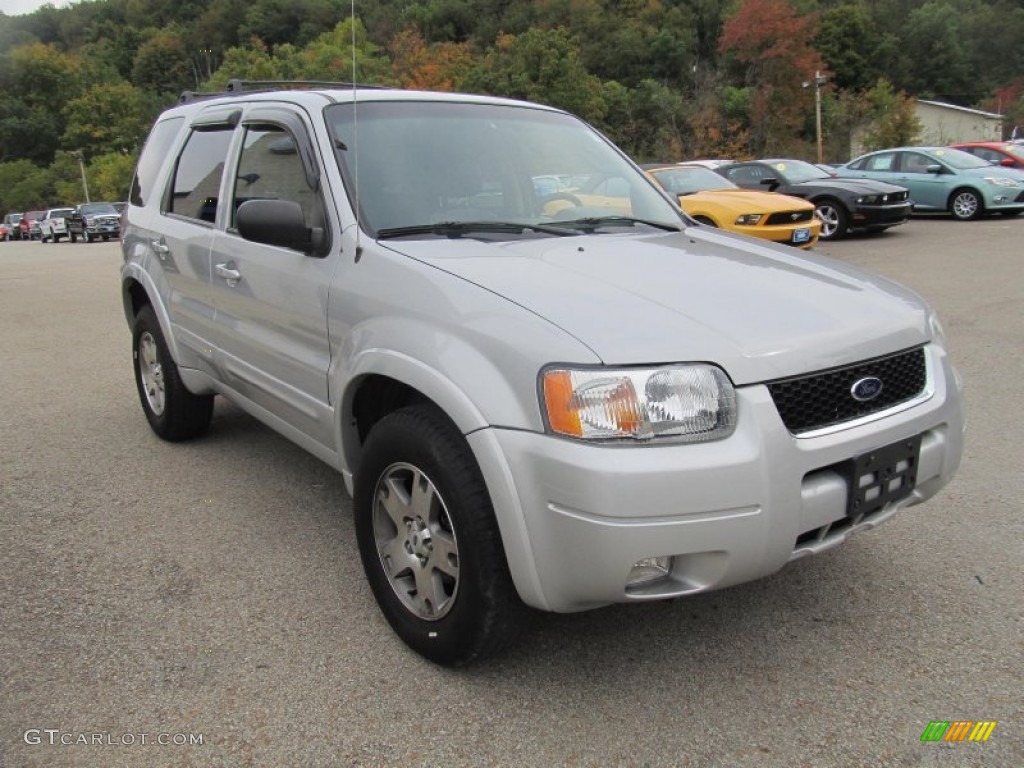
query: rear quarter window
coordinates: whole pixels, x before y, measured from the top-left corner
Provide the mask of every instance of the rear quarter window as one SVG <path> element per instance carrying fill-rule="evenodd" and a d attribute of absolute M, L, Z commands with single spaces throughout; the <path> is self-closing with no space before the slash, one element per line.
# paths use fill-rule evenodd
<path fill-rule="evenodd" d="M 176 117 L 157 122 L 149 135 L 140 157 L 133 180 L 130 195 L 131 205 L 144 206 L 152 197 L 157 176 L 163 163 L 170 153 L 171 148 L 184 122 L 184 117 Z"/>

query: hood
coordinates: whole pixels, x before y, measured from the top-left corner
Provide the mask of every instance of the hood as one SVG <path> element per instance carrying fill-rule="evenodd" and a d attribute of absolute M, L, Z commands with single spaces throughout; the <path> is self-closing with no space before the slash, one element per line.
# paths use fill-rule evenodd
<path fill-rule="evenodd" d="M 839 263 L 782 246 L 764 245 L 721 230 L 691 228 L 683 232 L 640 235 L 599 235 L 492 243 L 463 238 L 387 242 L 387 247 L 482 287 L 548 320 L 588 346 L 605 364 L 616 365 L 704 361 L 719 364 L 737 384 L 751 383 L 818 370 L 890 353 L 926 342 L 929 338 L 927 308 L 919 297 L 898 285 Z"/>
<path fill-rule="evenodd" d="M 808 189 L 813 188 L 846 190 L 858 195 L 885 194 L 905 191 L 905 188 L 885 182 L 868 179 L 839 178 L 829 178 L 815 179 L 792 185 L 794 189 Z"/>
<path fill-rule="evenodd" d="M 688 205 L 698 206 L 709 204 L 719 206 L 737 215 L 748 213 L 769 213 L 804 210 L 813 210 L 813 205 L 802 199 L 781 194 L 741 189 L 724 189 L 703 191 L 680 197 L 682 208 L 688 211 Z"/>

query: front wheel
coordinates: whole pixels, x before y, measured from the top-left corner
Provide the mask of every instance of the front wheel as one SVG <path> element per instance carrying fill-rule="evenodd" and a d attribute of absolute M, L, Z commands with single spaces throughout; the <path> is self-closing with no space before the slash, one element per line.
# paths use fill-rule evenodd
<path fill-rule="evenodd" d="M 93 241 L 93 237 L 90 233 L 86 232 L 84 236 L 85 242 L 88 243 L 92 243 Z"/>
<path fill-rule="evenodd" d="M 822 222 L 822 228 L 818 239 L 825 240 L 839 240 L 847 234 L 849 217 L 844 207 L 833 200 L 825 200 L 816 204 L 816 214 Z"/>
<path fill-rule="evenodd" d="M 983 211 L 983 204 L 979 195 L 975 191 L 968 189 L 961 189 L 954 192 L 950 199 L 949 209 L 954 218 L 959 221 L 967 221 L 976 219 L 982 215 Z"/>
<path fill-rule="evenodd" d="M 181 380 L 177 366 L 170 353 L 153 309 L 147 304 L 137 314 L 133 328 L 133 359 L 136 383 L 144 413 L 153 431 L 164 440 L 176 442 L 199 437 L 207 431 L 212 417 L 213 395 L 195 395 L 186 388 Z"/>
<path fill-rule="evenodd" d="M 479 469 L 465 439 L 444 415 L 431 406 L 410 406 L 386 416 L 371 429 L 355 479 L 355 527 L 364 570 L 379 607 L 396 633 L 408 646 L 431 661 L 444 665 L 459 665 L 497 653 L 516 638 L 529 612 L 519 599 L 511 579 L 491 501 Z"/>
<path fill-rule="evenodd" d="M 74 244 L 75 243 L 77 242 L 77 236 L 78 235 L 73 232 L 72 231 L 69 235 L 70 242 Z"/>

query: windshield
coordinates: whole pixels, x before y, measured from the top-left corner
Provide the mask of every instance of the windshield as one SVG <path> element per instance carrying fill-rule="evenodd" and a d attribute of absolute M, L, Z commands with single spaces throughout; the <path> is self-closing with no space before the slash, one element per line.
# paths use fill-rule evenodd
<path fill-rule="evenodd" d="M 50 212 L 50 217 L 53 218 L 61 217 L 65 217 L 73 213 L 73 209 L 66 208 L 64 209 L 55 209 Z"/>
<path fill-rule="evenodd" d="M 1004 151 L 1018 159 L 1024 160 L 1024 146 L 1020 145 L 1008 144 L 1003 146 Z"/>
<path fill-rule="evenodd" d="M 991 168 L 993 163 L 961 150 L 949 148 L 942 148 L 940 149 L 928 150 L 928 154 L 940 160 L 947 165 L 957 169 L 968 169 Z"/>
<path fill-rule="evenodd" d="M 737 189 L 736 185 L 713 171 L 702 167 L 680 167 L 652 171 L 651 175 L 670 193 L 676 195 L 686 195 L 704 191 L 727 189 Z"/>
<path fill-rule="evenodd" d="M 792 184 L 796 184 L 819 179 L 832 179 L 833 177 L 816 166 L 807 162 L 796 160 L 788 160 L 784 161 L 775 161 L 770 163 L 771 167 L 784 174 L 788 183 Z"/>
<path fill-rule="evenodd" d="M 632 218 L 679 230 L 683 224 L 681 214 L 620 152 L 584 123 L 568 115 L 535 108 L 471 103 L 407 101 L 358 103 L 358 139 L 350 103 L 327 107 L 326 116 L 335 138 L 338 158 L 351 201 L 358 170 L 358 199 L 362 226 L 373 234 L 398 230 L 407 236 L 415 236 L 417 227 L 425 230 L 420 237 L 451 231 L 432 224 L 480 222 L 524 225 L 524 235 L 577 234 L 571 223 L 587 220 L 590 232 L 599 218 L 603 227 L 626 226 Z"/>
<path fill-rule="evenodd" d="M 80 206 L 80 210 L 82 214 L 117 214 L 116 209 L 111 204 L 105 203 L 99 203 L 97 204 L 88 204 Z"/>

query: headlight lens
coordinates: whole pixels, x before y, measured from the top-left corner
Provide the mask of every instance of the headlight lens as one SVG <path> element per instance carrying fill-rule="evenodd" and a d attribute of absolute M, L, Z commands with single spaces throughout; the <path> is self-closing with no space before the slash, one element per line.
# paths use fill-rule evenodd
<path fill-rule="evenodd" d="M 1019 182 L 1006 177 L 985 177 L 986 181 L 993 185 L 1003 187 L 1011 187 L 1015 188 L 1020 186 Z"/>
<path fill-rule="evenodd" d="M 856 202 L 859 204 L 877 204 L 879 201 L 879 195 L 867 195 L 865 196 L 858 197 Z"/>
<path fill-rule="evenodd" d="M 762 214 L 745 214 L 738 217 L 735 222 L 736 225 L 754 225 L 758 223 L 762 217 Z"/>
<path fill-rule="evenodd" d="M 543 406 L 552 432 L 568 436 L 594 440 L 671 438 L 683 442 L 697 442 L 721 439 L 734 432 L 736 421 L 736 398 L 732 383 L 721 369 L 704 363 L 655 368 L 635 369 L 548 369 L 542 373 Z"/>

